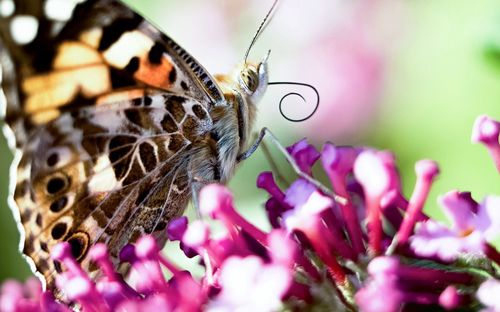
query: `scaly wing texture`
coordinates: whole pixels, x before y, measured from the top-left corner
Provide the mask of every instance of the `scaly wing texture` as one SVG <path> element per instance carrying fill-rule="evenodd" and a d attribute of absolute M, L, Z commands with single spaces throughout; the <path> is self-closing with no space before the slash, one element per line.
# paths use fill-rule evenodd
<path fill-rule="evenodd" d="M 8 103 L 6 120 L 15 131 L 18 144 L 24 144 L 26 137 L 35 126 L 51 122 L 64 111 L 81 106 L 91 105 L 97 102 L 99 97 L 113 92 L 119 89 L 146 87 L 169 91 L 194 98 L 208 106 L 221 101 L 223 97 L 214 80 L 189 54 L 145 19 L 118 1 L 114 0 L 88 0 L 77 5 L 70 20 L 65 22 L 55 20 L 47 15 L 49 4 L 58 5 L 70 3 L 77 0 L 46 0 L 32 1 L 15 1 L 15 10 L 13 14 L 0 20 L 2 47 L 0 54 L 3 67 L 2 86 L 6 94 Z M 34 39 L 25 42 L 30 32 L 34 32 Z"/>
<path fill-rule="evenodd" d="M 88 247 L 98 242 L 106 243 L 110 248 L 113 261 L 117 263 L 119 250 L 129 242 L 133 242 L 142 234 L 160 234 L 170 219 L 182 213 L 190 198 L 189 181 L 189 166 L 197 138 L 212 125 L 207 111 L 196 100 L 168 93 L 157 93 L 134 99 L 81 108 L 71 113 L 64 113 L 51 123 L 38 127 L 38 132 L 29 138 L 18 167 L 17 183 L 14 198 L 20 211 L 20 217 L 25 233 L 24 253 L 30 256 L 51 287 L 58 268 L 57 263 L 50 261 L 50 251 L 55 244 L 65 240 L 71 245 L 74 257 L 91 273 L 94 269 L 86 258 Z M 213 154 L 207 154 L 206 160 L 209 164 Z"/>
<path fill-rule="evenodd" d="M 50 259 L 50 251 L 57 242 L 67 241 L 71 246 L 74 255 L 89 272 L 96 271 L 87 258 L 88 248 L 97 242 L 108 243 L 115 263 L 120 249 L 143 233 L 154 233 L 161 242 L 165 238 L 160 234 L 170 219 L 183 211 L 190 197 L 190 173 L 191 155 L 195 154 L 209 166 L 216 161 L 216 151 L 208 134 L 213 126 L 209 110 L 222 100 L 222 95 L 210 75 L 186 52 L 143 18 L 116 0 L 87 0 L 74 7 L 69 0 L 23 1 L 13 1 L 14 11 L 0 11 L 2 86 L 7 102 L 5 119 L 15 135 L 17 149 L 22 153 L 18 168 L 14 197 L 25 234 L 24 253 L 32 259 L 38 271 L 44 275 L 50 289 L 54 287 L 54 276 L 61 267 Z M 71 11 L 69 20 L 48 14 L 50 5 L 64 5 Z M 205 178 L 214 178 L 208 168 Z M 20 25 L 27 32 L 35 33 L 18 33 Z"/>

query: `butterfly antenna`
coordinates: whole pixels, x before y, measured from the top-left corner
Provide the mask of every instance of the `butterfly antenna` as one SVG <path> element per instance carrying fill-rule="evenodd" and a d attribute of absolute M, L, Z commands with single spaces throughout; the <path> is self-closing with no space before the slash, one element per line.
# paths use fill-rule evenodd
<path fill-rule="evenodd" d="M 245 54 L 244 63 L 247 63 L 247 61 L 249 54 L 255 43 L 263 32 L 267 26 L 271 21 L 273 16 L 279 0 L 275 0 L 272 6 L 261 23 L 247 50 Z"/>
<path fill-rule="evenodd" d="M 307 120 L 315 114 L 319 107 L 320 100 L 320 96 L 318 91 L 313 85 L 305 83 L 297 82 L 269 82 L 268 85 L 295 85 L 300 86 L 307 87 L 313 90 L 316 96 L 316 103 L 313 111 L 307 116 L 303 118 L 298 119 L 294 119 L 289 117 L 283 112 L 282 105 L 285 99 L 290 96 L 297 96 L 302 99 L 307 104 L 306 98 L 301 94 L 296 92 L 290 92 L 283 96 L 280 101 L 279 106 L 279 110 L 282 116 L 287 120 L 293 122 L 302 122 Z"/>

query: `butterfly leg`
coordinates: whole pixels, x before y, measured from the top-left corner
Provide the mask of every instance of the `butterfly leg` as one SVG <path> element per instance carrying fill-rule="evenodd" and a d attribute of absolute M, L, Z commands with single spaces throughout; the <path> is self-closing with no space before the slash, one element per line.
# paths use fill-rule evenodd
<path fill-rule="evenodd" d="M 199 207 L 199 193 L 201 189 L 205 184 L 193 178 L 191 185 L 191 192 L 192 202 L 196 212 L 197 219 L 202 219 L 202 218 Z"/>
<path fill-rule="evenodd" d="M 276 177 L 277 181 L 282 183 L 286 185 L 290 185 L 291 183 L 285 176 L 279 168 L 279 167 L 273 158 L 268 145 L 263 139 L 260 146 L 265 157 L 267 161 L 271 168 L 271 171 L 276 173 Z M 258 137 L 259 133 L 255 132 L 253 138 L 254 140 Z"/>
<path fill-rule="evenodd" d="M 342 204 L 346 203 L 346 199 L 333 193 L 333 192 L 321 183 L 306 173 L 302 171 L 293 158 L 288 152 L 285 147 L 284 148 L 276 137 L 268 128 L 264 127 L 261 130 L 255 142 L 250 146 L 248 150 L 239 155 L 237 159 L 239 162 L 244 160 L 250 157 L 256 150 L 262 142 L 266 134 L 272 144 L 283 154 L 294 170 L 300 177 L 306 180 L 310 183 L 314 185 L 324 193 L 334 198 L 337 202 Z"/>
<path fill-rule="evenodd" d="M 196 178 L 192 178 L 191 189 L 192 202 L 196 212 L 196 216 L 197 220 L 202 220 L 201 213 L 199 207 L 199 193 L 204 186 L 211 183 L 215 183 L 218 181 L 209 181 L 201 180 Z M 208 252 L 205 250 L 203 250 L 201 255 L 200 255 L 203 259 L 205 265 L 207 281 L 211 283 L 215 282 L 212 279 L 214 275 L 214 271 Z"/>

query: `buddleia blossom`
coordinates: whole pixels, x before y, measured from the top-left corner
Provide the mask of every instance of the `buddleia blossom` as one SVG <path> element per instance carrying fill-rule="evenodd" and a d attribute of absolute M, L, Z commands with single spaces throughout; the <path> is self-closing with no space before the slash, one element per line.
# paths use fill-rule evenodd
<path fill-rule="evenodd" d="M 492 119 L 485 115 L 482 115 L 477 118 L 474 124 L 472 136 L 471 140 L 475 143 L 482 143 L 487 149 L 491 156 L 498 171 L 500 172 L 500 145 L 498 140 L 500 132 L 500 122 Z"/>
<path fill-rule="evenodd" d="M 477 203 L 471 198 L 470 193 L 461 193 L 457 191 L 452 191 L 439 198 L 439 202 L 449 220 L 450 226 L 444 224 L 433 220 L 429 220 L 420 224 L 411 240 L 411 247 L 416 254 L 424 256 L 435 256 L 444 261 L 454 261 L 464 254 L 476 255 L 481 256 L 488 252 L 490 247 L 488 242 L 492 242 L 500 233 L 500 196 L 489 196 L 484 199 L 482 203 Z"/>
<path fill-rule="evenodd" d="M 496 279 L 489 279 L 482 283 L 477 292 L 477 297 L 482 304 L 484 305 L 484 309 L 481 310 L 481 312 L 496 312 L 500 311 L 500 296 L 497 294 L 500 294 L 500 280 Z"/>
<path fill-rule="evenodd" d="M 307 310 L 383 312 L 440 310 L 481 311 L 499 311 L 499 271 L 500 255 L 492 243 L 500 232 L 499 197 L 490 195 L 477 202 L 468 192 L 452 191 L 439 197 L 438 201 L 449 221 L 445 224 L 428 218 L 423 211 L 434 181 L 439 174 L 438 164 L 430 160 L 421 160 L 414 165 L 417 179 L 409 198 L 403 193 L 394 154 L 365 147 L 344 147 L 326 144 L 320 152 L 303 140 L 286 149 L 305 175 L 286 187 L 280 186 L 270 171 L 258 175 L 257 186 L 270 194 L 265 207 L 270 229 L 264 231 L 242 216 L 234 206 L 232 194 L 226 187 L 215 184 L 205 186 L 199 195 L 199 207 L 202 218 L 191 222 L 184 217 L 173 220 L 166 229 L 169 241 L 179 241 L 181 250 L 189 257 L 196 257 L 205 270 L 201 277 L 196 277 L 175 264 L 161 253 L 153 237 L 146 235 L 120 252 L 121 261 L 130 265 L 128 283 L 114 270 L 105 245 L 97 244 L 91 248 L 89 256 L 100 269 L 101 274 L 94 282 L 72 257 L 70 246 L 65 243 L 58 245 L 52 253 L 53 258 L 61 263 L 64 270 L 56 279 L 58 293 L 42 292 L 40 285 L 31 279 L 24 285 L 14 282 L 4 284 L 0 296 L 0 311 L 69 311 L 76 307 L 86 311 L 256 311 Z M 498 143 L 498 123 L 485 117 L 476 123 L 473 140 L 484 143 L 495 160 Z M 326 186 L 316 181 L 312 167 L 320 165 L 329 181 Z M 206 219 L 213 219 L 222 225 L 223 231 L 215 233 Z"/>

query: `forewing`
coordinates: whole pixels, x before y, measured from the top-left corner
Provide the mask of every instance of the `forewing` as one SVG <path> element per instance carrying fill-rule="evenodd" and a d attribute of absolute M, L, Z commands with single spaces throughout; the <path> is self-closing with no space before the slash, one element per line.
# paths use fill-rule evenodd
<path fill-rule="evenodd" d="M 72 110 L 76 107 L 94 105 L 100 97 L 119 90 L 142 87 L 167 91 L 196 99 L 207 108 L 222 101 L 223 97 L 214 80 L 199 63 L 173 41 L 149 22 L 119 1 L 113 0 L 88 0 L 78 4 L 73 11 L 68 3 L 82 2 L 74 0 L 13 1 L 15 8 L 13 13 L 0 19 L 0 26 L 2 41 L 1 60 L 3 67 L 2 87 L 7 97 L 7 121 L 16 134 L 18 146 L 24 144 L 29 133 L 39 125 L 48 124 L 66 111 Z M 72 17 L 67 21 L 57 21 L 48 9 L 52 6 L 65 4 L 72 13 Z M 19 40 L 19 29 L 27 31 L 35 31 L 33 39 L 28 42 Z"/>

